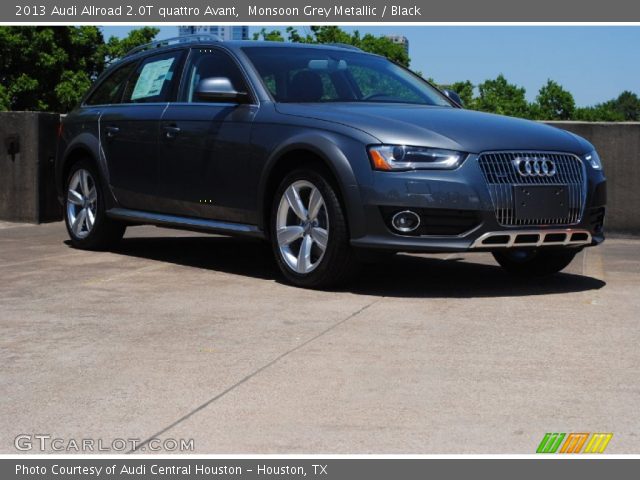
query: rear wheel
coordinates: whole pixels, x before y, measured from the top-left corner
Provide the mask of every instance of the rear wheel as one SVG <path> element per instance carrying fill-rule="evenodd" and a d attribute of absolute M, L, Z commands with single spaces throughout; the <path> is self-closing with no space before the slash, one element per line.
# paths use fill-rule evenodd
<path fill-rule="evenodd" d="M 64 210 L 65 214 L 65 221 L 71 242 L 74 247 L 93 250 L 107 249 L 119 241 L 125 232 L 126 226 L 122 223 L 106 217 L 105 200 L 97 171 L 91 162 L 82 159 L 71 167 L 65 186 L 66 190 Z"/>
<path fill-rule="evenodd" d="M 515 249 L 513 250 L 498 251 L 493 252 L 493 256 L 500 265 L 511 274 L 524 277 L 535 277 L 551 275 L 559 272 L 568 266 L 580 250 L 574 249 Z"/>
<path fill-rule="evenodd" d="M 327 174 L 319 170 L 310 168 L 297 170 L 285 177 L 278 188 L 274 197 L 271 214 L 270 227 L 273 250 L 279 267 L 288 281 L 297 286 L 312 288 L 327 288 L 339 286 L 347 282 L 357 273 L 358 265 L 354 252 L 349 243 L 349 237 L 346 219 L 335 189 L 327 179 Z"/>

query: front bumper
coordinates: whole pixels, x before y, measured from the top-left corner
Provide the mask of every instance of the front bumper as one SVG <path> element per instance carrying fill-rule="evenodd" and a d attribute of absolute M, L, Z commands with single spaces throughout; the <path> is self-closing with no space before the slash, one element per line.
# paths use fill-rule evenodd
<path fill-rule="evenodd" d="M 475 249 L 491 250 L 520 247 L 554 247 L 577 248 L 596 245 L 605 240 L 602 226 L 606 197 L 606 180 L 601 172 L 586 166 L 586 192 L 584 206 L 578 222 L 571 225 L 530 225 L 519 227 L 507 227 L 499 225 L 487 184 L 477 161 L 478 155 L 470 155 L 458 169 L 450 171 L 374 172 L 369 183 L 360 187 L 366 234 L 351 240 L 353 247 L 399 251 L 432 253 L 465 251 Z M 404 210 L 417 210 L 427 219 L 433 214 L 440 219 L 439 212 L 448 212 L 449 217 L 457 212 L 466 218 L 477 218 L 465 231 L 452 234 L 428 234 L 412 235 L 396 233 L 389 224 L 388 212 Z M 501 240 L 487 245 L 484 238 L 506 236 L 506 241 Z"/>

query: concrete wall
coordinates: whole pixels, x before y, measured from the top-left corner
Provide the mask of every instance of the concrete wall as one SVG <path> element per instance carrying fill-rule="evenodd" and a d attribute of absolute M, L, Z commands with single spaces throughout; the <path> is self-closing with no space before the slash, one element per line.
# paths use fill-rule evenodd
<path fill-rule="evenodd" d="M 55 154 L 56 135 L 59 115 L 30 112 L 0 112 L 0 220 L 19 221 L 36 223 L 61 219 L 61 208 L 56 199 L 53 181 L 53 161 Z M 606 224 L 607 231 L 640 234 L 640 123 L 546 122 L 551 125 L 571 131 L 588 139 L 598 150 L 604 164 L 608 182 L 608 202 Z"/>
<path fill-rule="evenodd" d="M 567 122 L 545 122 L 551 125 L 574 132 L 590 141 L 596 148 L 602 160 L 607 180 L 607 207 L 605 225 L 605 231 L 640 234 L 640 123 L 636 122 L 613 123 Z"/>
<path fill-rule="evenodd" d="M 53 181 L 54 163 L 59 114 L 28 112 L 0 112 L 0 220 L 36 223 L 60 220 L 62 210 L 57 200 Z"/>

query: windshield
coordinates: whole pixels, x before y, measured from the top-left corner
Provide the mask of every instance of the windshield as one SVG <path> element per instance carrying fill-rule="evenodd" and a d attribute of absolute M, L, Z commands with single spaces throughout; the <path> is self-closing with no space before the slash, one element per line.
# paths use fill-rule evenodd
<path fill-rule="evenodd" d="M 310 48 L 263 47 L 247 47 L 242 49 L 255 67 L 267 88 L 277 102 L 304 103 L 337 102 L 357 102 L 400 103 L 452 107 L 451 103 L 440 92 L 423 80 L 385 58 L 353 51 Z"/>

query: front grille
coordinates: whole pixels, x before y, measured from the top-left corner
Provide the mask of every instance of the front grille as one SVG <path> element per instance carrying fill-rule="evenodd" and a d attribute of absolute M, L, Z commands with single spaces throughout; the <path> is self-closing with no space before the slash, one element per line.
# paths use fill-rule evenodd
<path fill-rule="evenodd" d="M 572 225 L 580 222 L 584 206 L 586 185 L 584 166 L 579 158 L 571 154 L 521 151 L 523 152 L 500 152 L 484 153 L 480 155 L 478 161 L 488 188 L 494 208 L 497 221 L 501 226 L 548 225 Z M 562 186 L 567 188 L 568 196 L 568 214 L 551 218 L 518 218 L 515 207 L 514 192 L 514 186 L 527 186 L 529 185 L 539 185 Z M 513 161 L 519 158 L 533 160 L 551 160 L 555 165 L 555 174 L 551 176 L 543 175 L 535 175 L 523 176 L 518 170 Z"/>

